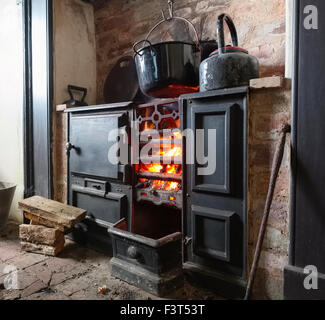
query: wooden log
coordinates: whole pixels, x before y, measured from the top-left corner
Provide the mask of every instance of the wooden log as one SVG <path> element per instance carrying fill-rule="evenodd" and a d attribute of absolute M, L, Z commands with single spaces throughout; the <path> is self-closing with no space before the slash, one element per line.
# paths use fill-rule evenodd
<path fill-rule="evenodd" d="M 66 234 L 71 232 L 72 228 L 68 228 L 62 225 L 55 222 L 44 219 L 40 217 L 27 212 L 24 212 L 24 214 L 25 218 L 31 221 L 31 225 L 40 225 L 45 226 L 51 228 L 55 228 Z"/>
<path fill-rule="evenodd" d="M 51 246 L 55 246 L 56 244 L 61 242 L 64 241 L 64 233 L 58 229 L 54 228 L 49 228 L 44 226 L 38 225 L 28 225 L 24 224 L 19 226 L 19 236 L 21 241 L 26 242 Z"/>
<path fill-rule="evenodd" d="M 26 218 L 30 219 L 28 216 L 32 217 L 37 223 L 51 227 L 56 227 L 60 225 L 68 229 L 70 229 L 76 224 L 85 218 L 86 214 L 86 210 L 63 204 L 59 202 L 51 200 L 39 196 L 35 196 L 30 198 L 23 200 L 19 202 L 19 208 L 25 212 Z M 60 229 L 62 232 L 62 227 Z"/>
<path fill-rule="evenodd" d="M 49 256 L 56 256 L 63 250 L 65 242 L 63 237 L 63 241 L 58 242 L 55 246 L 51 246 L 39 244 L 32 243 L 21 241 L 21 249 L 24 251 L 28 252 L 41 254 Z"/>

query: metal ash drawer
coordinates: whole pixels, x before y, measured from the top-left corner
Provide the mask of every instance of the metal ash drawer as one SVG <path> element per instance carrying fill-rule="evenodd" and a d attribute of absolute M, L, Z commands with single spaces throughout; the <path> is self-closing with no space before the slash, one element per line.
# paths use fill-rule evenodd
<path fill-rule="evenodd" d="M 111 261 L 111 274 L 116 277 L 141 288 L 157 296 L 164 296 L 175 290 L 183 285 L 182 262 L 182 234 L 179 232 L 172 233 L 158 239 L 153 239 L 139 234 L 127 232 L 124 218 L 114 226 L 108 229 L 112 239 L 114 257 Z"/>

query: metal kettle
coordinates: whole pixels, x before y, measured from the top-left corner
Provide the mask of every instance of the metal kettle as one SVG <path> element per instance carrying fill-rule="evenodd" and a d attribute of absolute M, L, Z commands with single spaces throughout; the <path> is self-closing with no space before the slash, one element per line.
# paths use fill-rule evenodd
<path fill-rule="evenodd" d="M 257 58 L 248 54 L 247 50 L 238 47 L 238 38 L 236 29 L 232 19 L 227 14 L 223 14 L 218 17 L 217 25 L 218 45 L 218 49 L 211 53 L 209 58 L 205 59 L 200 66 L 200 91 L 202 92 L 219 89 L 226 88 L 244 86 L 248 86 L 250 79 L 257 78 L 259 77 L 259 63 Z M 230 31 L 232 40 L 232 46 L 225 46 L 224 27 L 224 22 L 226 22 Z"/>

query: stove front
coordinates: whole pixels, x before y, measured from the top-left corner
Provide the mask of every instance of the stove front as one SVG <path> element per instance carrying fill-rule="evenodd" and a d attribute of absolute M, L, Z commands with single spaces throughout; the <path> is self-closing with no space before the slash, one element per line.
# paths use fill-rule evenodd
<path fill-rule="evenodd" d="M 128 104 L 91 107 L 69 111 L 69 186 L 69 202 L 88 211 L 87 219 L 77 227 L 87 242 L 108 252 L 108 248 L 113 248 L 112 275 L 159 296 L 165 296 L 183 285 L 183 269 L 206 287 L 210 287 L 229 297 L 242 297 L 246 279 L 246 177 L 247 87 L 181 96 L 179 99 L 158 99 L 143 105 Z M 128 163 L 118 162 L 107 165 L 107 152 L 118 140 L 107 143 L 107 138 L 113 129 L 126 134 L 126 140 Z"/>

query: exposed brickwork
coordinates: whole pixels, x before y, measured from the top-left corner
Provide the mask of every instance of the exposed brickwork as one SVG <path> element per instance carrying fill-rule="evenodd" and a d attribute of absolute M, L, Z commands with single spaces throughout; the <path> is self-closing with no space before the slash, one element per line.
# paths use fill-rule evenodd
<path fill-rule="evenodd" d="M 204 40 L 211 39 L 216 39 L 216 20 L 219 14 L 223 12 L 229 13 L 233 18 L 238 30 L 240 45 L 248 49 L 250 53 L 258 57 L 261 65 L 261 76 L 283 75 L 285 62 L 285 0 L 252 0 L 248 1 L 236 0 L 176 0 L 175 5 L 175 14 L 189 19 L 197 28 L 200 38 Z M 135 41 L 143 39 L 153 24 L 161 19 L 161 8 L 167 13 L 167 1 L 155 0 L 111 0 L 109 1 L 97 1 L 95 13 L 97 53 L 97 102 L 101 103 L 103 99 L 103 85 L 106 77 L 113 65 L 121 55 L 132 55 L 132 45 Z M 154 41 L 173 39 L 178 40 L 189 40 L 189 34 L 180 23 L 168 25 L 164 28 L 157 30 L 153 36 Z"/>
<path fill-rule="evenodd" d="M 259 228 L 263 213 L 268 187 L 273 157 L 279 136 L 278 130 L 283 122 L 290 122 L 291 89 L 277 88 L 269 90 L 255 90 L 251 92 L 249 102 L 248 181 L 248 264 L 250 269 L 257 240 Z M 274 201 L 272 206 L 265 240 L 254 287 L 253 297 L 261 299 L 283 299 L 283 268 L 288 262 L 289 230 L 288 224 L 289 216 L 290 151 L 288 138 L 281 169 L 275 190 Z"/>

